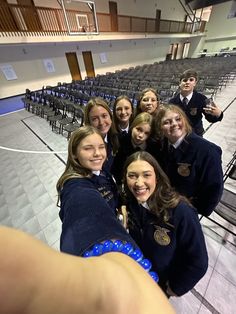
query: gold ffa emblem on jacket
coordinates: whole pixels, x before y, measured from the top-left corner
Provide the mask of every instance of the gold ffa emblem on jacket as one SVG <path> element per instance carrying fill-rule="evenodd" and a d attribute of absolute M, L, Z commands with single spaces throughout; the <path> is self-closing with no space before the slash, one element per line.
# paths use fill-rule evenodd
<path fill-rule="evenodd" d="M 177 170 L 178 174 L 184 177 L 186 177 L 190 175 L 190 168 L 191 164 L 183 163 L 178 163 L 179 166 L 178 166 Z"/>
<path fill-rule="evenodd" d="M 190 115 L 195 116 L 197 113 L 197 108 L 190 108 Z"/>
<path fill-rule="evenodd" d="M 162 227 L 158 226 L 155 225 L 156 230 L 155 230 L 154 234 L 154 238 L 155 240 L 159 245 L 166 246 L 170 244 L 170 238 L 168 234 L 167 233 L 171 231 L 167 229 Z"/>

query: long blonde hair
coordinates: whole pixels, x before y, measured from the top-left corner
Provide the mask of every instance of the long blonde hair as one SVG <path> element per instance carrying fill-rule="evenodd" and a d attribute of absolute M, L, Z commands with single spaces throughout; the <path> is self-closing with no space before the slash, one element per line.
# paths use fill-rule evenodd
<path fill-rule="evenodd" d="M 141 112 L 143 113 L 138 114 L 133 121 L 130 127 L 130 131 L 131 130 L 138 125 L 142 124 L 146 124 L 150 125 L 151 128 L 152 124 L 153 116 L 150 114 L 146 112 Z"/>
<path fill-rule="evenodd" d="M 153 136 L 159 139 L 163 139 L 164 138 L 164 134 L 162 129 L 163 123 L 163 119 L 168 111 L 171 111 L 177 113 L 181 118 L 183 122 L 183 124 L 187 134 L 189 134 L 192 132 L 192 128 L 186 115 L 182 109 L 176 105 L 170 104 L 163 104 L 160 109 L 158 113 L 158 115 L 156 115 L 153 121 Z"/>
<path fill-rule="evenodd" d="M 56 185 L 57 190 L 60 195 L 60 193 L 66 181 L 72 178 L 81 178 L 90 176 L 92 174 L 91 170 L 88 169 L 82 166 L 76 156 L 77 147 L 78 147 L 82 140 L 86 138 L 88 136 L 93 134 L 97 134 L 102 137 L 100 138 L 104 141 L 102 136 L 100 132 L 95 128 L 91 126 L 83 126 L 74 131 L 71 136 L 69 141 L 68 148 L 68 156 L 65 170 L 59 179 Z"/>

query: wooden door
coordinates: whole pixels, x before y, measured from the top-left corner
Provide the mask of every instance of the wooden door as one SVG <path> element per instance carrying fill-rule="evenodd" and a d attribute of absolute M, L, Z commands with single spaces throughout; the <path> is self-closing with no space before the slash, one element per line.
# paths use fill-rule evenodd
<path fill-rule="evenodd" d="M 188 57 L 189 47 L 190 49 L 190 43 L 189 42 L 185 42 L 183 46 L 182 59 L 183 57 L 183 59 Z"/>
<path fill-rule="evenodd" d="M 176 60 L 177 53 L 178 49 L 178 43 L 177 43 L 173 45 L 172 56 L 172 60 Z"/>
<path fill-rule="evenodd" d="M 155 31 L 158 32 L 159 32 L 160 28 L 160 24 L 161 14 L 161 10 L 157 9 L 156 12 L 156 16 L 155 27 Z"/>
<path fill-rule="evenodd" d="M 28 31 L 39 31 L 43 30 L 40 20 L 38 15 L 37 10 L 34 4 L 33 0 L 17 0 L 17 4 L 22 5 L 21 12 Z"/>
<path fill-rule="evenodd" d="M 82 53 L 85 66 L 86 74 L 87 77 L 95 77 L 95 74 L 93 62 L 92 55 L 91 51 L 83 51 Z"/>
<path fill-rule="evenodd" d="M 113 1 L 109 1 L 109 10 L 111 21 L 111 31 L 113 32 L 117 32 L 118 30 L 118 25 L 117 8 L 117 3 Z"/>
<path fill-rule="evenodd" d="M 81 74 L 78 61 L 77 56 L 75 52 L 68 52 L 70 53 L 66 53 L 66 56 L 68 64 L 72 78 L 72 80 L 82 80 Z"/>

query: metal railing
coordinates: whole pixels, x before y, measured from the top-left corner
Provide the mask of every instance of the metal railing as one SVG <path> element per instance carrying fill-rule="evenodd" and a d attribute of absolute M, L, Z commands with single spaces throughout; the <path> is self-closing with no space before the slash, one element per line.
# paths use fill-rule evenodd
<path fill-rule="evenodd" d="M 36 7 L 12 4 L 0 4 L 0 37 L 25 36 L 46 36 L 69 35 L 63 10 L 60 8 Z M 152 18 L 148 18 L 120 15 L 118 15 L 117 28 L 115 32 L 134 33 L 191 33 L 194 31 L 199 31 L 203 32 L 205 26 L 204 22 L 196 24 L 187 22 L 167 20 L 159 20 Z M 91 33 L 96 31 L 96 27 L 92 12 L 84 12 L 73 10 L 66 10 L 70 30 L 82 35 Z M 111 18 L 110 14 L 100 13 L 96 13 L 99 33 L 106 32 L 114 32 L 111 27 Z M 84 27 L 80 28 L 77 20 L 78 14 L 83 14 L 87 16 L 88 24 Z"/>

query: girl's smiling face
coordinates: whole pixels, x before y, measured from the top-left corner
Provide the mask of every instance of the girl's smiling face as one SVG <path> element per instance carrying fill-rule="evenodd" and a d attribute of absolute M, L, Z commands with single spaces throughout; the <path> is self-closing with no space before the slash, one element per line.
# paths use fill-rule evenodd
<path fill-rule="evenodd" d="M 143 160 L 137 160 L 135 161 L 134 161 L 128 166 L 126 176 L 127 185 L 130 191 L 139 203 L 143 203 L 146 202 L 153 193 L 155 191 L 157 182 L 156 177 L 156 175 L 153 167 L 147 162 Z"/>
<path fill-rule="evenodd" d="M 112 123 L 112 121 L 109 112 L 102 106 L 97 105 L 92 108 L 89 113 L 89 119 L 91 126 L 92 126 L 99 130 L 103 136 L 104 137 L 106 136 L 111 127 Z"/>
<path fill-rule="evenodd" d="M 186 131 L 185 125 L 182 117 L 179 113 L 172 111 L 168 110 L 170 111 L 167 111 L 161 122 L 162 128 L 161 126 L 164 136 L 168 138 L 168 139 L 171 143 L 175 143 L 177 140 L 183 136 L 185 136 L 187 132 Z"/>
<path fill-rule="evenodd" d="M 121 99 L 117 104 L 115 109 L 115 113 L 117 118 L 121 124 L 126 124 L 128 125 L 130 117 L 131 117 L 132 113 L 132 107 L 129 101 L 125 99 Z"/>
<path fill-rule="evenodd" d="M 75 157 L 77 158 L 79 162 L 83 167 L 88 169 L 92 171 L 97 171 L 102 169 L 102 167 L 107 155 L 106 152 L 106 148 L 103 140 L 101 136 L 95 133 L 90 135 L 89 135 L 81 141 L 77 148 L 76 155 Z"/>

